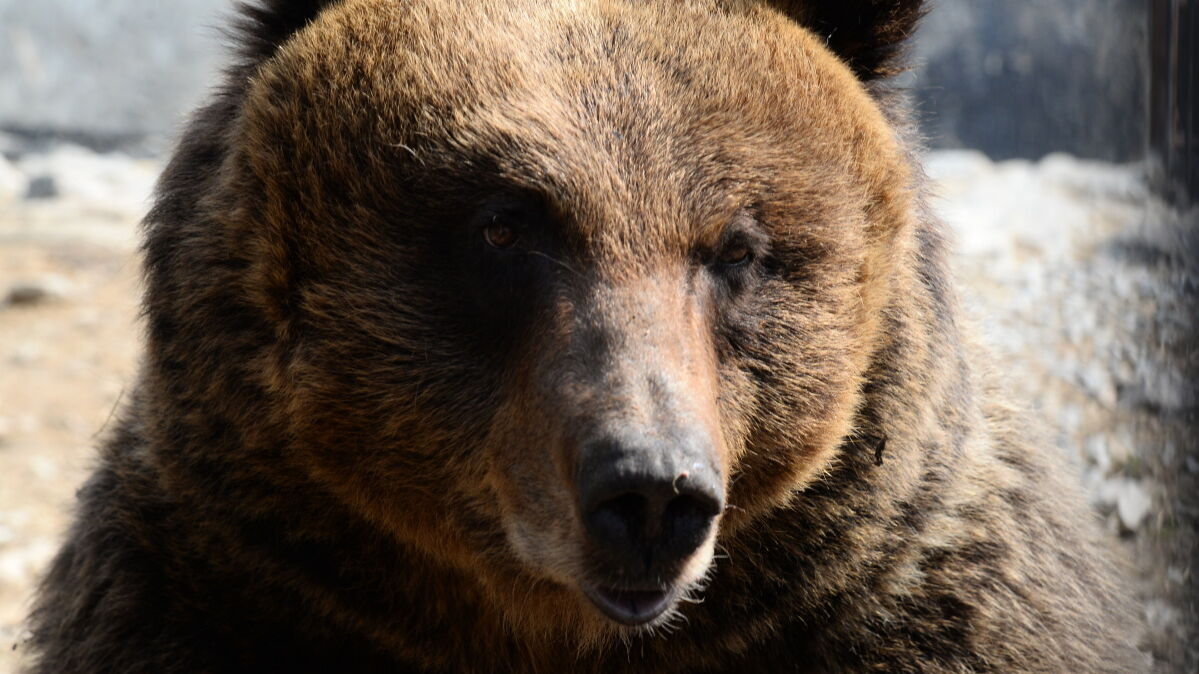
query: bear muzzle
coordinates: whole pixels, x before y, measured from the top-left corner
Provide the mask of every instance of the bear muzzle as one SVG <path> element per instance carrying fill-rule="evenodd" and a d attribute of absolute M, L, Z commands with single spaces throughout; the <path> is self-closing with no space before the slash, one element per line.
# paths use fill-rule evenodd
<path fill-rule="evenodd" d="M 629 626 L 650 622 L 674 604 L 688 579 L 688 564 L 711 541 L 718 518 L 724 508 L 724 489 L 712 442 L 699 430 L 654 435 L 627 433 L 622 437 L 603 437 L 584 444 L 576 478 L 579 511 L 594 574 L 581 589 L 606 616 Z"/>

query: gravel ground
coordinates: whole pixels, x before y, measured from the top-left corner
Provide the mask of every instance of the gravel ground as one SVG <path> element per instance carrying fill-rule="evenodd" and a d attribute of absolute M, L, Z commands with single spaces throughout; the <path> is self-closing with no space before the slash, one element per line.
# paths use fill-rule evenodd
<path fill-rule="evenodd" d="M 1036 411 L 1055 433 L 1057 444 L 1080 465 L 1086 491 L 1132 558 L 1147 625 L 1144 644 L 1157 657 L 1159 672 L 1199 672 L 1196 545 L 1199 520 L 1199 400 L 1195 399 L 1199 370 L 1196 328 L 1199 294 L 1199 211 L 1180 215 L 1148 194 L 1143 167 L 1087 162 L 1056 154 L 1036 163 L 1013 161 L 996 164 L 974 152 L 940 152 L 928 157 L 927 168 L 939 198 L 933 204 L 957 236 L 956 270 L 967 311 L 1000 360 L 1014 396 Z"/>
<path fill-rule="evenodd" d="M 965 306 L 1008 372 L 1012 390 L 1055 429 L 1058 444 L 1081 468 L 1088 494 L 1134 560 L 1137 585 L 1148 625 L 1145 641 L 1163 672 L 1199 672 L 1199 644 L 1196 639 L 1196 532 L 1199 486 L 1195 383 L 1199 378 L 1193 314 L 1199 298 L 1199 246 L 1183 234 L 1199 224 L 1157 203 L 1147 192 L 1142 167 L 1087 162 L 1056 155 L 1039 162 L 992 162 L 976 152 L 942 152 L 929 155 L 928 170 L 938 196 L 933 205 L 957 233 L 958 270 Z M 135 231 L 160 164 L 66 145 L 32 148 L 0 134 L 0 674 L 17 671 L 23 620 L 37 575 L 51 557 L 67 525 L 72 496 L 92 464 L 95 441 L 134 375 L 141 329 L 136 317 L 139 288 Z"/>

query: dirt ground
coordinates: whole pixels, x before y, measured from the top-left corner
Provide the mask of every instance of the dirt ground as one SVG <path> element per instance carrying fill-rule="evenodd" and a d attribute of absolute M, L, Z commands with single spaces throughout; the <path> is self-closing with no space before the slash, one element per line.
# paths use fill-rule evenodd
<path fill-rule="evenodd" d="M 1085 163 L 1058 156 L 1042 162 L 995 164 L 974 153 L 944 153 L 929 160 L 940 197 L 935 207 L 957 230 L 961 279 L 971 313 L 1011 375 L 1013 389 L 1054 428 L 1058 444 L 1077 461 L 1093 501 L 1136 562 L 1138 584 L 1149 626 L 1144 639 L 1165 672 L 1199 671 L 1193 632 L 1195 575 L 1195 494 L 1199 489 L 1199 455 L 1195 452 L 1193 322 L 1187 316 L 1199 289 L 1191 270 L 1192 252 L 1177 235 L 1177 216 L 1153 207 L 1138 168 Z M 44 148 L 34 152 L 8 152 L 0 170 L 0 674 L 18 670 L 25 633 L 22 622 L 38 574 L 52 556 L 67 526 L 74 492 L 87 475 L 97 441 L 135 375 L 139 351 L 137 230 L 158 164 L 115 155 L 98 156 L 77 148 Z"/>
<path fill-rule="evenodd" d="M 139 345 L 137 318 L 139 272 L 136 257 L 136 222 L 158 164 L 123 160 L 92 168 L 92 193 L 63 177 L 57 195 L 26 200 L 11 166 L 0 165 L 0 645 L 0 672 L 15 672 L 18 654 L 12 647 L 22 638 L 22 622 L 35 579 L 53 554 L 68 524 L 74 493 L 88 473 L 97 440 L 111 412 L 134 376 Z M 141 173 L 141 195 L 129 203 L 111 199 L 114 187 L 106 173 Z M 25 166 L 39 175 L 50 167 Z"/>

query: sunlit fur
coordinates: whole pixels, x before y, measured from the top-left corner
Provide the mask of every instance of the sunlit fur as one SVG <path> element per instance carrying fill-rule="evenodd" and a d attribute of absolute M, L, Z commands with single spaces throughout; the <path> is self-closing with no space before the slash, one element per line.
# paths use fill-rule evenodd
<path fill-rule="evenodd" d="M 888 84 L 922 8 L 919 0 L 306 0 L 269 0 L 245 10 L 240 61 L 184 133 L 145 225 L 147 351 L 135 391 L 81 496 L 77 523 L 45 579 L 33 619 L 35 672 L 443 671 L 550 672 L 999 671 L 1126 672 L 1142 670 L 1129 613 L 1104 541 L 1057 450 L 1028 429 L 1036 425 L 1008 399 L 959 321 L 940 225 L 927 211 L 903 96 Z M 598 570 L 581 525 L 574 473 L 588 431 L 656 427 L 667 416 L 708 437 L 728 496 L 714 535 L 684 566 L 684 598 L 652 624 L 628 629 L 603 616 L 577 588 Z M 527 252 L 504 258 L 469 227 L 495 198 L 536 202 Z M 737 226 L 759 246 L 743 270 L 720 269 L 712 250 Z"/>

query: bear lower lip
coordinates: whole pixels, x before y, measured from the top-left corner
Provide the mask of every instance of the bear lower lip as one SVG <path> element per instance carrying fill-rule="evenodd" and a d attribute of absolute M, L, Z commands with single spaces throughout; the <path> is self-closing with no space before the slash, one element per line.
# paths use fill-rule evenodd
<path fill-rule="evenodd" d="M 586 589 L 585 594 L 608 617 L 627 626 L 637 626 L 645 624 L 657 618 L 671 606 L 675 597 L 675 592 L 671 590 L 626 590 L 599 587 Z"/>

